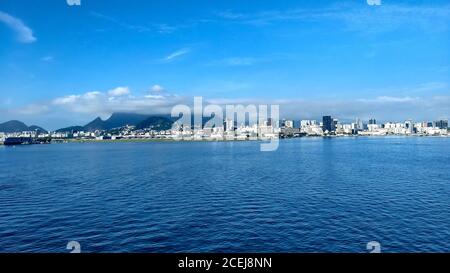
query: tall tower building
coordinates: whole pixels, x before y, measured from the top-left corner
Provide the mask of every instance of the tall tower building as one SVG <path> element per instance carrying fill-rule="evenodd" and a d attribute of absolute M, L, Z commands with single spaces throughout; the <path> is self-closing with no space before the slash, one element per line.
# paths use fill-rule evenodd
<path fill-rule="evenodd" d="M 323 131 L 333 132 L 335 131 L 335 127 L 334 120 L 331 116 L 323 116 Z"/>

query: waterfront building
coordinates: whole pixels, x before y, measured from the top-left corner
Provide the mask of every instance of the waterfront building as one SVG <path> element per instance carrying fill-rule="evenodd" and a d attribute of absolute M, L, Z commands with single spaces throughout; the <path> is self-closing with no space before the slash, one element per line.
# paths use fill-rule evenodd
<path fill-rule="evenodd" d="M 370 121 L 368 125 L 367 125 L 369 133 L 370 132 L 375 132 L 380 130 L 378 129 L 381 129 L 379 125 L 378 124 L 370 123 Z"/>
<path fill-rule="evenodd" d="M 441 129 L 448 129 L 448 120 L 438 120 L 440 121 L 435 121 L 435 127 Z"/>
<path fill-rule="evenodd" d="M 334 118 L 333 121 L 334 128 L 336 131 L 337 124 L 338 126 L 339 120 L 335 118 Z"/>
<path fill-rule="evenodd" d="M 300 127 L 302 127 L 313 126 L 317 124 L 318 123 L 314 120 L 301 120 L 300 123 Z"/>
<path fill-rule="evenodd" d="M 355 122 L 356 124 L 356 130 L 363 130 L 364 128 L 363 121 L 358 118 L 357 117 Z"/>
<path fill-rule="evenodd" d="M 234 131 L 234 121 L 230 119 L 226 119 L 228 120 L 225 120 L 225 124 L 224 128 L 226 132 Z"/>
<path fill-rule="evenodd" d="M 411 120 L 406 120 L 408 121 L 405 121 L 404 127 L 406 130 L 405 129 L 406 133 L 406 134 L 410 134 L 414 133 L 414 129 L 413 122 Z"/>
<path fill-rule="evenodd" d="M 284 122 L 284 127 L 287 128 L 294 128 L 294 121 L 292 120 L 287 120 L 285 121 Z"/>
<path fill-rule="evenodd" d="M 330 133 L 335 131 L 335 124 L 334 119 L 330 116 L 323 116 L 322 122 L 323 130 L 324 132 L 328 132 Z"/>

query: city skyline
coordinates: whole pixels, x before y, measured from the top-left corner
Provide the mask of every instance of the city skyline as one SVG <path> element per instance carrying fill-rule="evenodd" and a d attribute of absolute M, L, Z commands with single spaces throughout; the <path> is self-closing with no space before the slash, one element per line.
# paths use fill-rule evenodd
<path fill-rule="evenodd" d="M 247 2 L 225 1 L 204 2 L 194 7 L 182 2 L 160 4 L 141 1 L 103 3 L 84 0 L 80 6 L 71 6 L 62 1 L 42 1 L 31 10 L 27 1 L 1 1 L 0 6 L 0 59 L 0 114 L 3 121 L 15 119 L 54 130 L 72 124 L 83 124 L 98 116 L 105 118 L 115 112 L 155 114 L 168 114 L 173 106 L 180 103 L 187 104 L 195 96 L 202 95 L 207 103 L 224 104 L 279 104 L 281 116 L 290 119 L 320 119 L 324 111 L 345 120 L 376 118 L 380 120 L 429 120 L 448 119 L 450 112 L 449 79 L 450 51 L 449 31 L 450 5 L 445 1 L 406 1 L 384 2 L 379 6 L 369 6 L 366 1 L 288 1 L 281 3 L 270 1 Z"/>
<path fill-rule="evenodd" d="M 115 113 L 107 119 L 102 119 L 98 117 L 85 125 L 73 125 L 55 130 L 47 130 L 35 124 L 30 126 L 18 120 L 12 120 L 4 122 L 0 122 L 0 133 L 27 133 L 36 131 L 40 133 L 61 132 L 65 133 L 82 132 L 92 132 L 107 133 L 113 131 L 126 131 L 135 130 L 154 131 L 154 124 L 146 122 L 148 120 L 159 122 L 170 122 L 170 128 L 162 129 L 158 129 L 155 131 L 174 131 L 183 130 L 183 126 L 191 131 L 216 128 L 221 127 L 225 131 L 235 131 L 240 128 L 262 127 L 267 126 L 277 129 L 303 129 L 309 126 L 320 128 L 323 134 L 327 132 L 331 133 L 339 131 L 338 129 L 347 130 L 346 134 L 356 134 L 360 131 L 389 128 L 404 128 L 409 129 L 411 134 L 416 129 L 428 128 L 444 130 L 446 135 L 449 128 L 449 119 L 419 120 L 407 119 L 403 121 L 389 120 L 379 120 L 373 117 L 367 120 L 364 120 L 357 117 L 353 120 L 340 120 L 339 118 L 327 115 L 322 116 L 322 120 L 312 119 L 302 119 L 298 120 L 279 117 L 275 122 L 271 116 L 261 117 L 259 113 L 253 113 L 243 111 L 231 112 L 232 118 L 226 116 L 218 119 L 214 116 L 197 116 L 191 115 L 188 119 L 166 115 L 144 115 L 128 113 Z M 31 129 L 12 132 L 2 131 L 2 128 L 6 125 L 9 127 L 19 126 L 33 128 Z M 198 117 L 202 121 L 200 127 L 195 121 Z M 253 121 L 249 116 L 255 115 Z M 111 123 L 116 125 L 111 127 Z M 142 124 L 148 124 L 143 127 Z"/>

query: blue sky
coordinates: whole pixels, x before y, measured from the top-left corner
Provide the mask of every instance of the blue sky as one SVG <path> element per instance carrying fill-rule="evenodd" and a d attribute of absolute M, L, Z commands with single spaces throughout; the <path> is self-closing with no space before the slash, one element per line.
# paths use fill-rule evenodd
<path fill-rule="evenodd" d="M 191 102 L 193 96 L 203 96 L 204 100 L 219 103 L 278 103 L 285 118 L 317 118 L 324 114 L 331 114 L 341 119 L 352 119 L 356 117 L 401 120 L 409 118 L 426 119 L 448 118 L 450 111 L 450 3 L 446 1 L 382 1 L 380 6 L 369 6 L 366 0 L 340 1 L 275 1 L 253 0 L 241 1 L 227 0 L 155 1 L 81 0 L 81 6 L 70 6 L 63 0 L 28 1 L 24 0 L 0 0 L 0 122 L 10 119 L 18 119 L 52 129 L 75 124 L 82 124 L 99 115 L 105 117 L 117 111 L 159 113 L 167 112 L 173 104 Z"/>

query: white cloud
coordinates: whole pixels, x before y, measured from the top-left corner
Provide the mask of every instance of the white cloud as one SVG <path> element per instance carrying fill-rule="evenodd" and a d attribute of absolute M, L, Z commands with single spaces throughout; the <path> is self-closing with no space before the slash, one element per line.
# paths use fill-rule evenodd
<path fill-rule="evenodd" d="M 163 99 L 166 98 L 162 95 L 146 95 L 145 98 L 152 99 Z"/>
<path fill-rule="evenodd" d="M 118 87 L 109 91 L 108 90 L 108 95 L 113 97 L 117 97 L 127 95 L 131 94 L 130 93 L 130 91 L 128 87 Z"/>
<path fill-rule="evenodd" d="M 0 22 L 2 22 L 12 29 L 17 33 L 18 40 L 23 43 L 32 43 L 38 40 L 34 37 L 32 29 L 31 29 L 27 26 L 19 19 L 12 16 L 4 12 L 0 11 Z"/>
<path fill-rule="evenodd" d="M 410 118 L 416 121 L 431 120 L 450 117 L 450 97 L 448 92 L 443 95 L 434 95 L 424 94 L 420 96 L 401 96 L 383 95 L 371 98 L 338 99 L 334 98 L 310 99 L 298 99 L 294 98 L 286 99 L 229 98 L 224 99 L 218 98 L 204 98 L 204 105 L 211 104 L 225 105 L 230 104 L 241 104 L 245 105 L 252 104 L 258 105 L 263 104 L 267 105 L 279 104 L 282 118 L 303 119 L 320 119 L 324 115 L 330 115 L 344 121 L 352 120 L 357 117 L 364 119 L 375 118 L 381 121 L 402 121 Z M 36 117 L 40 114 L 46 114 L 46 119 L 56 117 L 60 119 L 67 117 L 67 125 L 71 124 L 75 117 L 79 119 L 83 115 L 91 118 L 95 116 L 107 116 L 115 112 L 123 112 L 147 114 L 169 114 L 174 106 L 178 104 L 192 105 L 193 97 L 183 97 L 162 92 L 138 96 L 111 96 L 110 91 L 95 91 L 65 96 L 53 99 L 50 103 L 35 103 L 19 109 L 5 108 L 13 120 L 25 115 Z M 111 90 L 124 90 L 123 86 Z M 126 88 L 130 94 L 130 89 Z"/>
<path fill-rule="evenodd" d="M 76 95 L 70 95 L 63 97 L 54 99 L 53 102 L 53 104 L 57 105 L 61 105 L 70 104 L 75 102 L 82 96 Z"/>
<path fill-rule="evenodd" d="M 156 95 L 136 96 L 123 96 L 132 92 L 129 89 L 124 87 L 118 87 L 106 92 L 98 92 L 100 91 L 88 92 L 83 94 L 71 95 L 54 99 L 51 103 L 54 106 L 64 111 L 78 113 L 87 113 L 106 116 L 115 112 L 126 112 L 152 114 L 157 113 L 170 113 L 171 107 L 184 101 L 184 98 L 173 95 L 164 95 L 160 94 Z M 119 94 L 123 94 L 120 96 L 116 96 Z"/>
<path fill-rule="evenodd" d="M 170 54 L 163 59 L 166 61 L 171 61 L 184 55 L 190 52 L 190 49 L 186 48 L 182 49 L 181 49 Z"/>
<path fill-rule="evenodd" d="M 159 93 L 164 91 L 165 90 L 162 86 L 155 84 L 157 85 L 153 85 L 151 88 L 151 91 L 155 93 Z"/>

